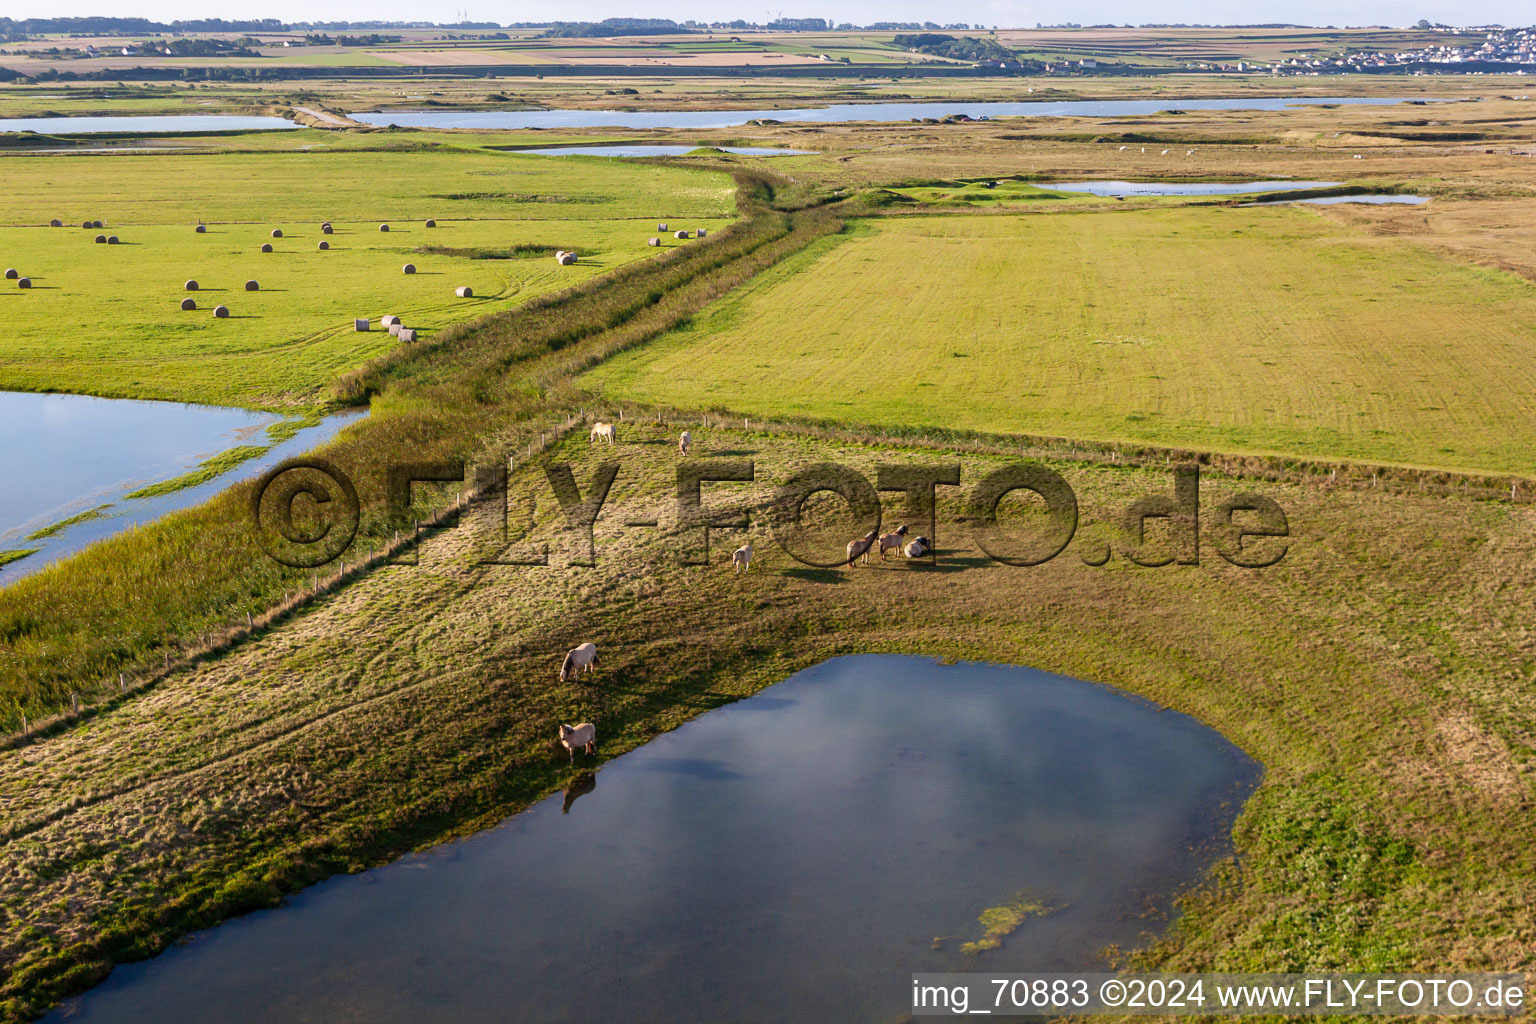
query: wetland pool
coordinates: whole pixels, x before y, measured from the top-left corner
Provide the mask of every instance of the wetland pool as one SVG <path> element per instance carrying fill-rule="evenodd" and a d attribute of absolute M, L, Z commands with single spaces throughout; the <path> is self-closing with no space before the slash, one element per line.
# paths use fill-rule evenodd
<path fill-rule="evenodd" d="M 976 102 L 948 101 L 850 103 L 791 109 L 687 110 L 617 110 L 563 109 L 498 111 L 374 111 L 349 114 L 356 121 L 382 126 L 487 130 L 540 128 L 549 129 L 607 127 L 646 129 L 724 128 L 743 125 L 752 120 L 823 123 L 844 122 L 892 122 L 964 114 L 974 118 L 1008 116 L 1124 116 L 1147 115 L 1170 110 L 1276 110 L 1303 105 L 1392 105 L 1406 101 L 1402 98 L 1360 98 L 1266 97 L 1205 99 L 1181 98 L 1160 100 Z"/>
<path fill-rule="evenodd" d="M 602 1020 L 887 1021 L 906 1011 L 913 972 L 1067 970 L 1092 966 L 1107 945 L 1135 946 L 1166 926 L 1172 897 L 1229 850 L 1231 825 L 1261 776 L 1259 765 L 1198 721 L 1110 688 L 1022 667 L 888 655 L 857 655 L 826 660 L 746 699 L 708 712 L 603 765 L 586 786 L 554 794 L 487 831 L 354 875 L 322 881 L 276 909 L 249 914 L 192 937 L 149 961 L 117 967 L 102 984 L 56 1009 L 50 1021 L 263 1022 L 553 1022 Z M 996 907 L 1018 925 L 988 949 L 979 916 Z"/>
<path fill-rule="evenodd" d="M 325 442 L 359 414 L 339 414 L 302 428 L 267 451 L 203 483 L 154 496 L 127 498 L 132 491 L 186 474 L 212 455 L 240 446 L 270 444 L 267 428 L 283 420 L 280 415 L 233 408 L 52 393 L 0 392 L 0 523 L 0 551 L 35 550 L 32 554 L 0 566 L 0 587 L 96 541 L 177 510 L 202 503 L 233 482 L 256 476 L 277 463 Z M 95 509 L 98 514 L 38 537 L 33 535 Z"/>

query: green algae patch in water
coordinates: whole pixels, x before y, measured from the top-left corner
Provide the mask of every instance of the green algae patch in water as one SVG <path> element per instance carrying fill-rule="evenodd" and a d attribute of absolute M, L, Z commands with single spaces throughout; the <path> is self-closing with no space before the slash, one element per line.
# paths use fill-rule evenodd
<path fill-rule="evenodd" d="M 964 943 L 959 949 L 963 954 L 974 956 L 986 951 L 1001 948 L 1004 939 L 1015 931 L 1030 918 L 1043 917 L 1063 908 L 1062 906 L 1031 898 L 1019 893 L 1009 902 L 983 911 L 978 919 L 984 930 L 982 937 L 976 941 Z"/>

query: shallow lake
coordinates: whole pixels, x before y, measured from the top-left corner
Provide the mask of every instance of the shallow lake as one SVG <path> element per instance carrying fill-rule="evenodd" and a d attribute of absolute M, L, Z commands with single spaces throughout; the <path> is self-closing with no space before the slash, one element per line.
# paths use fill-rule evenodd
<path fill-rule="evenodd" d="M 692 152 L 699 147 L 687 145 L 614 145 L 610 146 L 575 146 L 538 149 L 523 149 L 509 151 L 519 154 L 546 155 L 580 155 L 614 157 L 675 156 Z M 810 155 L 814 151 L 766 147 L 719 146 L 714 148 L 735 154 L 773 157 L 777 156 Z"/>
<path fill-rule="evenodd" d="M 102 985 L 63 1006 L 50 1020 L 188 1022 L 446 1022 L 891 1020 L 909 1004 L 911 972 L 1064 970 L 1088 966 L 1108 943 L 1134 945 L 1165 925 L 1171 897 L 1227 849 L 1231 823 L 1260 776 L 1259 765 L 1195 720 L 1108 688 L 1020 667 L 869 654 L 826 661 L 743 701 L 714 710 L 605 765 L 585 795 L 552 796 L 487 832 L 367 872 L 318 884 L 281 907 L 228 922 L 143 963 L 118 967 Z M 981 912 L 1010 904 L 1041 908 L 991 950 L 969 954 L 960 947 L 982 937 Z"/>
<path fill-rule="evenodd" d="M 38 549 L 36 553 L 0 568 L 2 586 L 90 543 L 178 509 L 199 504 L 234 481 L 254 476 L 280 461 L 325 441 L 356 416 L 336 416 L 301 430 L 266 453 L 200 485 L 153 497 L 126 500 L 125 495 L 143 486 L 183 475 L 212 455 L 240 445 L 269 443 L 266 428 L 282 417 L 240 409 L 165 402 L 125 400 L 63 394 L 0 392 L 0 508 L 0 549 Z M 49 537 L 27 540 L 27 534 L 111 502 L 101 517 L 76 523 Z"/>
<path fill-rule="evenodd" d="M 1428 197 L 1413 195 L 1344 195 L 1292 200 L 1270 200 L 1257 202 L 1251 205 L 1274 205 L 1290 203 L 1302 203 L 1322 205 L 1345 204 L 1370 204 L 1374 205 L 1399 204 L 1419 205 L 1429 202 Z"/>
<path fill-rule="evenodd" d="M 303 127 L 281 117 L 229 115 L 125 115 L 107 116 L 0 118 L 0 132 L 18 132 L 31 131 L 43 134 L 60 135 L 109 133 L 157 133 L 272 130 L 292 129 Z"/>
<path fill-rule="evenodd" d="M 1080 192 L 1104 197 L 1117 196 L 1187 196 L 1243 194 L 1336 186 L 1338 182 L 1316 181 L 1258 181 L 1227 183 L 1219 182 L 1198 182 L 1186 183 L 1164 182 L 1086 181 L 1082 182 L 1036 182 L 1040 188 L 1055 191 Z"/>
<path fill-rule="evenodd" d="M 742 125 L 750 120 L 767 119 L 790 122 L 896 121 L 964 114 L 974 117 L 1019 116 L 1119 116 L 1152 114 L 1164 110 L 1274 110 L 1302 104 L 1389 105 L 1404 102 L 1401 98 L 1314 98 L 1270 97 L 1237 99 L 1173 99 L 1124 101 L 1008 102 L 903 102 L 836 104 L 824 107 L 789 109 L 671 111 L 553 110 L 487 111 L 375 111 L 350 114 L 353 119 L 376 125 L 489 130 L 496 129 L 612 127 L 653 129 L 720 128 Z"/>

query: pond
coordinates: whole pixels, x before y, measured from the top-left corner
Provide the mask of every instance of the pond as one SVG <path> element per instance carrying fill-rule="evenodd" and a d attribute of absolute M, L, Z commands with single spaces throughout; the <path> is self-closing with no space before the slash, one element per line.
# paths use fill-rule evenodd
<path fill-rule="evenodd" d="M 691 145 L 613 145 L 609 146 L 573 146 L 538 149 L 522 149 L 509 151 L 519 154 L 546 155 L 580 155 L 614 157 L 675 156 L 685 155 L 701 147 Z M 814 151 L 767 147 L 718 146 L 712 148 L 735 154 L 772 157 L 796 155 L 812 155 Z"/>
<path fill-rule="evenodd" d="M 1337 186 L 1339 182 L 1315 181 L 1192 182 L 1186 183 L 1164 182 L 1086 181 L 1082 182 L 1038 182 L 1039 187 L 1053 191 L 1079 192 L 1104 197 L 1120 196 L 1125 197 L 1231 195 Z"/>
<path fill-rule="evenodd" d="M 22 132 L 29 131 L 50 135 L 117 133 L 171 133 L 227 131 L 281 130 L 294 129 L 302 126 L 280 117 L 229 115 L 125 115 L 109 116 L 0 118 L 0 132 Z"/>
<path fill-rule="evenodd" d="M 485 130 L 504 129 L 613 127 L 649 129 L 721 128 L 743 125 L 751 120 L 768 119 L 789 122 L 898 121 L 961 114 L 977 117 L 1016 116 L 1117 116 L 1148 115 L 1173 108 L 1181 110 L 1276 110 L 1298 105 L 1390 105 L 1406 101 L 1402 98 L 1364 98 L 1258 97 L 1238 99 L 1165 99 L 1159 100 L 1032 102 L 888 102 L 835 104 L 824 107 L 789 109 L 628 111 L 600 110 L 436 111 L 375 111 L 350 114 L 354 120 L 377 125 Z"/>
<path fill-rule="evenodd" d="M 588 792 L 551 796 L 485 833 L 303 891 L 284 907 L 238 918 L 142 963 L 118 967 L 103 984 L 59 1008 L 54 1021 L 257 1022 L 569 1022 L 597 1020 L 891 1020 L 909 1006 L 911 972 L 1064 970 L 1085 967 L 1110 942 L 1134 947 L 1165 925 L 1171 897 L 1228 849 L 1231 824 L 1260 775 L 1259 765 L 1195 720 L 1105 687 L 1025 668 L 866 654 L 825 661 L 747 699 L 707 713 L 602 767 Z M 985 941 L 979 915 L 997 907 L 1019 925 L 988 950 L 966 952 L 964 944 Z"/>
<path fill-rule="evenodd" d="M 1397 204 L 1420 205 L 1428 202 L 1428 197 L 1415 195 L 1387 195 L 1363 194 L 1355 195 L 1331 196 L 1289 200 L 1283 199 L 1261 200 L 1249 205 L 1274 205 L 1292 203 L 1302 203 L 1323 205 L 1344 204 L 1370 204 L 1374 205 Z"/>
<path fill-rule="evenodd" d="M 199 504 L 237 480 L 256 476 L 272 465 L 328 440 L 357 414 L 332 417 L 303 429 L 262 455 L 202 484 L 152 497 L 126 499 L 133 490 L 187 473 L 208 457 L 240 445 L 268 445 L 267 428 L 283 417 L 240 409 L 166 402 L 111 399 L 65 394 L 0 392 L 0 481 L 0 550 L 36 549 L 36 553 L 0 567 L 0 586 L 9 583 L 93 542 L 179 509 Z M 28 539 L 35 532 L 110 503 L 99 516 L 80 521 L 42 538 Z"/>

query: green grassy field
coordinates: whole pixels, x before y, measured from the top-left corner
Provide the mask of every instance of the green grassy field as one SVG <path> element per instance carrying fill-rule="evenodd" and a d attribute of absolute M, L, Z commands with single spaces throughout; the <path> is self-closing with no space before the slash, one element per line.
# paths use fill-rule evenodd
<path fill-rule="evenodd" d="M 728 216 L 732 209 L 730 179 L 710 172 L 598 162 L 584 164 L 461 148 L 453 135 L 410 133 L 423 149 L 410 152 L 329 152 L 304 146 L 329 147 L 342 144 L 334 133 L 296 132 L 267 140 L 278 152 L 185 156 L 153 154 L 123 156 L 124 160 L 59 156 L 9 158 L 4 167 L 7 188 L 0 198 L 0 225 L 39 225 L 57 217 L 68 224 L 99 218 L 111 224 L 195 224 L 198 220 L 272 225 L 318 224 L 322 220 L 454 219 L 609 220 Z M 391 136 L 376 133 L 360 139 L 384 144 Z"/>
<path fill-rule="evenodd" d="M 398 314 L 428 337 L 450 324 L 582 282 L 624 264 L 686 243 L 669 238 L 660 250 L 645 245 L 659 216 L 675 227 L 722 227 L 733 208 L 729 179 L 716 173 L 451 150 L 444 152 L 303 154 L 299 153 L 8 160 L 11 193 L 0 207 L 0 222 L 33 224 L 42 210 L 71 227 L 0 226 L 0 263 L 30 277 L 33 288 L 0 287 L 0 314 L 8 320 L 10 340 L 0 353 L 0 389 L 54 390 L 267 407 L 316 404 L 333 377 L 397 344 L 386 332 L 355 333 L 352 319 Z M 560 268 L 551 257 L 557 247 L 579 251 L 580 263 Z M 472 254 L 506 255 L 515 246 L 529 247 L 521 258 L 469 258 Z M 78 227 L 87 216 L 107 222 L 102 232 Z M 99 233 L 117 234 L 121 245 L 96 244 Z M 332 217 L 335 234 L 322 236 L 318 222 Z M 231 308 L 229 319 L 212 318 L 217 303 Z M 178 309 L 187 296 L 198 302 L 195 312 Z M 473 299 L 454 296 L 460 285 L 473 288 Z M 450 255 L 419 251 L 425 245 L 453 250 Z M 205 234 L 193 232 L 199 218 L 209 221 Z M 260 283 L 257 293 L 242 290 L 247 279 Z M 188 278 L 199 282 L 199 292 L 184 291 Z M 401 273 L 407 261 L 419 268 L 414 276 Z"/>
<path fill-rule="evenodd" d="M 851 422 L 980 429 L 1499 471 L 1528 472 L 1536 456 L 1536 360 L 1528 343 L 1536 324 L 1536 289 L 1515 274 L 1473 266 L 1400 241 L 1361 236 L 1304 209 L 1275 207 L 1164 210 L 987 217 L 914 217 L 865 222 L 776 269 L 663 341 L 594 369 L 586 379 L 612 397 Z"/>

